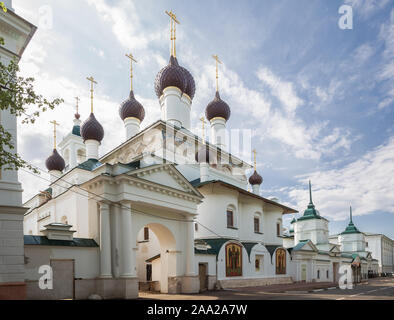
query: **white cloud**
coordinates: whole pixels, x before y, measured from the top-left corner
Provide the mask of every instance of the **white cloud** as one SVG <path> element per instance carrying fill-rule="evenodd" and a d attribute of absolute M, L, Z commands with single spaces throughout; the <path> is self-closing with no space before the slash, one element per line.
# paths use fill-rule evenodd
<path fill-rule="evenodd" d="M 271 89 L 274 96 L 280 100 L 285 107 L 287 112 L 294 112 L 298 106 L 303 105 L 304 101 L 298 97 L 293 86 L 291 82 L 282 81 L 279 77 L 273 74 L 272 71 L 267 68 L 260 68 L 257 73 L 257 77 Z"/>
<path fill-rule="evenodd" d="M 391 0 L 345 0 L 345 3 L 350 5 L 352 6 L 354 10 L 354 14 L 356 14 L 360 15 L 363 19 L 367 18 L 379 10 L 383 9 L 390 1 Z"/>
<path fill-rule="evenodd" d="M 394 137 L 391 137 L 388 142 L 367 153 L 361 158 L 349 164 L 342 168 L 316 172 L 298 177 L 300 182 L 304 183 L 305 187 L 300 187 L 292 188 L 289 192 L 290 198 L 296 203 L 299 209 L 306 208 L 308 201 L 308 193 L 306 185 L 308 179 L 312 179 L 313 191 L 313 197 L 315 205 L 320 211 L 322 215 L 334 220 L 340 220 L 345 219 L 348 215 L 348 209 L 350 202 L 354 208 L 354 215 L 364 215 L 373 213 L 379 211 L 394 213 L 394 207 L 393 203 L 394 195 Z"/>

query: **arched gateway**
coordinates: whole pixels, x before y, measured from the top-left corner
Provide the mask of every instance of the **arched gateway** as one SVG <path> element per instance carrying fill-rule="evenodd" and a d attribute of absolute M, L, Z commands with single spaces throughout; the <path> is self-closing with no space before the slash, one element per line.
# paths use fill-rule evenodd
<path fill-rule="evenodd" d="M 120 195 L 123 199 L 111 202 L 99 202 L 99 218 L 97 222 L 100 245 L 100 276 L 103 280 L 104 285 L 101 294 L 105 295 L 105 288 L 110 287 L 113 281 L 123 282 L 127 298 L 138 296 L 139 283 L 147 282 L 147 273 L 151 273 L 151 280 L 155 279 L 156 285 L 155 289 L 165 293 L 186 293 L 199 292 L 199 282 L 194 260 L 194 218 L 197 213 L 197 205 L 201 200 L 202 196 L 178 171 L 173 165 L 161 164 L 133 171 L 133 174 L 113 177 L 101 176 L 89 183 L 92 194 L 103 195 L 106 199 Z M 94 210 L 95 202 L 92 198 L 90 209 Z"/>

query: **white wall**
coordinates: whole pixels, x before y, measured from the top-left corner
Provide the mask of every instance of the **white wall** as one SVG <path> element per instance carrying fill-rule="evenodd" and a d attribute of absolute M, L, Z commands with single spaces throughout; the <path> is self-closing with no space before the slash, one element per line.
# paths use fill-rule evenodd
<path fill-rule="evenodd" d="M 25 266 L 25 276 L 26 280 L 38 280 L 43 275 L 38 273 L 39 267 L 43 265 L 50 265 L 50 259 L 71 259 L 75 260 L 75 278 L 89 279 L 93 279 L 99 276 L 99 248 L 62 247 L 52 246 L 29 245 L 25 245 L 25 255 L 28 262 Z"/>

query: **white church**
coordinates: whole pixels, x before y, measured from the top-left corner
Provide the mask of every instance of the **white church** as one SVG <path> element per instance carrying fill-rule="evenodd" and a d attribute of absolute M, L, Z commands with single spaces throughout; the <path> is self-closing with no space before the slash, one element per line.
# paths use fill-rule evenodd
<path fill-rule="evenodd" d="M 27 299 L 86 299 L 95 293 L 104 298 L 136 298 L 140 289 L 167 293 L 196 293 L 206 290 L 306 281 L 338 282 L 340 265 L 352 266 L 352 278 L 358 282 L 378 272 L 378 263 L 366 249 L 364 235 L 354 226 L 351 216 L 349 225 L 343 233 L 330 242 L 327 220 L 314 207 L 310 185 L 310 203 L 302 216 L 292 221 L 292 228 L 288 234 L 283 232 L 282 217 L 286 214 L 295 214 L 299 212 L 261 194 L 260 189 L 263 179 L 256 169 L 256 158 L 253 166 L 229 152 L 227 125 L 231 115 L 230 106 L 220 97 L 218 82 L 218 59 L 216 55 L 217 84 L 212 101 L 207 103 L 205 114 L 210 126 L 210 142 L 191 131 L 191 110 L 196 88 L 192 74 L 178 63 L 175 45 L 175 15 L 170 12 L 172 30 L 170 62 L 160 70 L 155 79 L 155 89 L 162 118 L 140 130 L 140 126 L 145 116 L 144 107 L 135 99 L 132 83 L 129 97 L 120 105 L 119 114 L 124 123 L 125 140 L 107 154 L 100 154 L 100 145 L 105 137 L 105 129 L 100 123 L 100 114 L 94 114 L 94 78 L 87 78 L 91 83 L 91 114 L 82 122 L 77 111 L 73 125 L 70 118 L 70 133 L 56 146 L 56 137 L 53 151 L 45 163 L 51 177 L 46 190 L 37 190 L 37 195 L 22 205 L 27 209 L 23 222 L 26 295 Z M 40 290 L 40 266 L 52 266 L 53 289 Z M 131 64 L 135 59 L 130 54 Z"/>

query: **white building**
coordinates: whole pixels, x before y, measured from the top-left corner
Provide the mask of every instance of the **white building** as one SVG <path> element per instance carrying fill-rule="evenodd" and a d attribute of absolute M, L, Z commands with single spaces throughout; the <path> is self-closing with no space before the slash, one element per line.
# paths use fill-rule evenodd
<path fill-rule="evenodd" d="M 25 297 L 24 268 L 23 227 L 23 215 L 27 209 L 22 207 L 22 187 L 18 180 L 18 174 L 16 170 L 8 170 L 4 167 L 0 168 L 0 299 L 11 298 L 21 298 Z M 4 45 L 0 45 L 0 61 L 3 65 L 7 65 L 12 59 L 19 61 L 26 47 L 29 43 L 36 29 L 36 27 L 16 14 L 13 9 L 11 0 L 3 1 L 7 9 L 7 13 L 0 9 L 0 35 L 4 40 Z M 17 124 L 16 117 L 7 110 L 0 110 L 0 122 L 4 129 L 12 135 L 14 147 L 13 152 L 17 153 Z M 1 88 L 0 90 L 6 90 L 5 88 Z"/>
<path fill-rule="evenodd" d="M 52 179 L 47 190 L 42 191 L 24 204 L 30 208 L 25 217 L 24 228 L 25 234 L 27 298 L 69 297 L 74 298 L 86 298 L 96 292 L 104 297 L 135 298 L 139 289 L 153 288 L 165 293 L 196 292 L 208 288 L 291 282 L 290 254 L 282 246 L 282 215 L 297 211 L 260 195 L 259 188 L 263 178 L 255 171 L 248 181 L 246 173 L 253 167 L 226 151 L 226 126 L 231 114 L 229 105 L 220 98 L 218 87 L 214 98 L 206 107 L 206 115 L 211 124 L 212 144 L 190 131 L 190 113 L 195 92 L 194 79 L 188 71 L 179 65 L 174 49 L 167 65 L 158 74 L 154 82 L 162 118 L 140 132 L 140 124 L 145 118 L 145 109 L 135 98 L 132 89 L 128 99 L 121 104 L 119 114 L 125 125 L 125 141 L 105 155 L 99 156 L 99 146 L 104 137 L 104 130 L 93 111 L 87 120 L 80 126 L 78 114 L 69 133 L 45 162 Z M 39 268 L 43 263 L 53 266 L 55 292 L 38 291 Z M 62 274 L 62 286 L 56 285 L 56 276 Z M 248 182 L 252 185 L 254 192 L 247 192 Z"/>
<path fill-rule="evenodd" d="M 315 207 L 312 200 L 312 195 L 311 184 L 309 183 L 310 202 L 303 215 L 299 218 L 292 221 L 292 227 L 289 234 L 284 237 L 284 246 L 291 251 L 292 260 L 295 265 L 293 277 L 294 281 L 307 281 L 338 282 L 340 269 L 342 265 L 347 266 L 351 266 L 353 281 L 358 282 L 367 278 L 371 274 L 378 274 L 378 261 L 374 259 L 371 252 L 365 250 L 365 239 L 363 234 L 354 226 L 352 219 L 352 212 L 350 207 L 350 221 L 345 231 L 341 233 L 338 237 L 334 239 L 329 237 L 328 230 L 329 221 L 320 215 L 319 211 Z"/>
<path fill-rule="evenodd" d="M 378 260 L 379 266 L 379 273 L 394 273 L 394 240 L 393 240 L 382 234 L 375 234 L 366 232 L 362 232 L 363 236 L 365 240 L 365 250 L 370 251 L 374 259 Z M 330 240 L 334 242 L 338 241 L 339 235 L 330 236 Z"/>
<path fill-rule="evenodd" d="M 93 111 L 93 96 L 90 117 L 80 126 L 77 115 L 72 129 L 59 146 L 60 152 L 55 148 L 45 163 L 52 179 L 48 189 L 40 192 L 24 204 L 29 208 L 24 220 L 26 266 L 27 296 L 32 299 L 55 298 L 87 299 L 91 294 L 98 294 L 105 298 L 136 298 L 139 290 L 158 290 L 164 293 L 193 293 L 216 287 L 224 288 L 304 281 L 337 281 L 339 264 L 366 265 L 367 270 L 373 269 L 373 261 L 368 253 L 342 252 L 339 245 L 328 242 L 328 221 L 319 215 L 312 202 L 302 217 L 294 221 L 294 239 L 282 235 L 282 216 L 297 211 L 260 195 L 260 186 L 263 180 L 255 168 L 248 180 L 247 173 L 253 167 L 228 152 L 225 130 L 231 114 L 230 107 L 221 98 L 217 87 L 214 99 L 206 106 L 206 118 L 210 121 L 212 144 L 190 131 L 191 123 L 190 114 L 195 91 L 194 79 L 186 69 L 180 66 L 173 48 L 169 62 L 156 76 L 155 86 L 162 117 L 141 132 L 140 125 L 145 116 L 144 107 L 136 100 L 132 89 L 128 99 L 121 104 L 119 114 L 124 123 L 126 140 L 105 155 L 99 155 L 99 148 L 104 136 L 104 130 Z M 40 265 L 52 265 L 54 290 L 38 290 L 39 269 Z M 254 192 L 247 191 L 249 182 Z"/>

